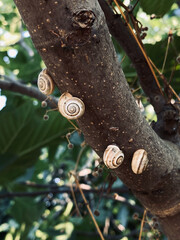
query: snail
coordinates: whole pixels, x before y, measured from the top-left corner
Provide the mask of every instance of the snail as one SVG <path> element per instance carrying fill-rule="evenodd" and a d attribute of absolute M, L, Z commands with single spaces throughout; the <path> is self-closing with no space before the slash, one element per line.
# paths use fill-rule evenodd
<path fill-rule="evenodd" d="M 149 161 L 147 156 L 147 152 L 143 149 L 138 149 L 133 155 L 131 166 L 132 167 L 132 171 L 136 174 L 141 174 L 146 168 L 148 164 L 148 160 Z"/>
<path fill-rule="evenodd" d="M 114 145 L 109 145 L 104 152 L 103 156 L 103 160 L 106 166 L 111 169 L 114 169 L 120 166 L 122 163 L 124 159 L 124 155 L 122 151 L 120 150 L 118 146 Z"/>
<path fill-rule="evenodd" d="M 58 102 L 58 108 L 60 113 L 66 118 L 71 120 L 80 118 L 84 113 L 85 111 L 85 106 L 82 100 L 76 97 L 73 97 L 70 93 L 66 92 L 62 94 Z"/>
<path fill-rule="evenodd" d="M 38 77 L 38 80 L 37 84 L 39 89 L 43 94 L 48 95 L 52 94 L 52 93 L 54 89 L 54 83 L 51 77 L 47 74 L 47 70 L 45 69 L 43 69 L 40 73 Z"/>

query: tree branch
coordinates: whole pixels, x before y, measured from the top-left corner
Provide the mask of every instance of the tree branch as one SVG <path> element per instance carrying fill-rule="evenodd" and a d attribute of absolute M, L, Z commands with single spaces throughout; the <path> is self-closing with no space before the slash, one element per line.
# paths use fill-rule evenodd
<path fill-rule="evenodd" d="M 32 188 L 46 188 L 50 189 L 46 191 L 28 192 L 23 192 L 17 193 L 19 192 L 10 193 L 6 193 L 9 195 L 1 195 L 0 193 L 0 198 L 9 197 L 17 197 L 15 196 L 21 197 L 27 196 L 33 197 L 36 196 L 41 195 L 45 195 L 49 193 L 61 193 L 65 192 L 67 193 L 71 193 L 71 190 L 69 185 L 61 187 L 55 184 L 38 184 L 34 182 L 30 182 L 28 181 L 26 182 L 21 182 L 21 184 L 25 185 Z M 105 198 L 112 199 L 123 203 L 129 206 L 136 211 L 143 213 L 143 208 L 138 206 L 133 205 L 125 198 L 118 195 L 119 194 L 130 193 L 130 192 L 126 186 L 124 186 L 120 188 L 112 188 L 111 187 L 110 192 L 108 192 L 108 188 L 102 190 L 101 188 L 97 189 L 88 189 L 90 185 L 80 184 L 84 192 L 91 193 L 101 194 L 101 190 L 103 194 L 101 195 Z M 79 190 L 73 184 L 73 191 L 79 193 Z M 115 193 L 116 198 L 109 195 L 109 193 L 111 193 Z"/>
<path fill-rule="evenodd" d="M 69 186 L 59 187 L 57 185 L 55 189 L 55 187 L 51 188 L 48 190 L 41 191 L 25 192 L 12 192 L 0 193 L 0 199 L 5 198 L 23 197 L 27 196 L 29 197 L 33 197 L 42 195 L 46 195 L 50 193 L 58 194 L 59 193 L 71 193 L 71 190 Z M 129 191 L 126 187 L 123 187 L 119 188 L 113 188 L 109 191 L 112 193 L 118 193 L 120 194 L 125 193 L 129 193 Z M 87 187 L 83 185 L 85 184 L 80 184 L 81 188 L 84 192 L 91 193 L 95 193 L 99 194 L 101 191 L 101 189 L 97 189 L 91 188 L 93 189 L 87 189 Z M 112 199 L 112 197 L 108 197 L 106 194 L 106 193 L 108 189 L 104 189 L 103 192 L 104 192 L 103 196 Z M 78 187 L 77 189 L 75 185 L 73 188 L 73 191 L 79 193 Z M 124 203 L 132 206 L 129 202 L 124 200 L 120 202 L 124 202 Z M 137 209 L 139 210 L 141 209 L 142 211 L 142 208 L 136 208 L 137 211 Z M 38 183 L 36 187 L 38 187 L 39 189 L 39 187 Z M 44 186 L 40 187 L 43 188 L 43 187 Z M 34 186 L 35 188 L 35 185 Z"/>
<path fill-rule="evenodd" d="M 50 97 L 52 98 L 47 99 L 47 96 L 40 92 L 38 88 L 32 86 L 28 86 L 11 79 L 8 76 L 8 80 L 10 81 L 0 80 L 0 87 L 1 89 L 10 91 L 19 93 L 36 99 L 40 101 L 44 101 L 46 98 L 47 103 L 50 107 L 55 108 L 56 105 L 57 107 L 57 99 L 54 97 Z M 0 78 L 4 78 L 7 76 L 4 76 L 0 75 Z"/>
<path fill-rule="evenodd" d="M 34 182 L 27 181 L 25 182 L 20 182 L 20 184 L 27 185 L 25 186 L 36 188 L 48 188 L 52 189 L 57 188 L 61 188 L 58 185 L 54 184 L 38 184 Z M 111 188 L 111 191 L 110 192 L 124 193 L 128 193 L 130 192 L 128 188 L 125 186 L 124 186 L 120 188 Z M 84 190 L 86 190 L 88 189 L 86 188 L 90 186 L 88 185 L 83 184 L 82 186 L 81 184 L 81 188 Z M 98 192 L 102 190 L 97 189 L 90 189 L 92 193 L 93 192 Z M 67 185 L 65 186 L 63 186 L 68 188 L 71 186 Z M 105 193 L 108 189 L 108 188 L 103 190 Z M 74 185 L 73 187 L 75 187 Z"/>
<path fill-rule="evenodd" d="M 153 74 L 147 63 L 147 61 L 136 40 L 131 33 L 130 33 L 126 23 L 123 22 L 121 16 L 113 13 L 113 12 L 105 0 L 98 0 L 105 15 L 108 27 L 111 34 L 117 41 L 124 50 L 128 56 L 131 60 L 136 70 L 139 77 L 140 83 L 145 93 L 149 98 L 150 102 L 153 106 L 156 112 L 157 113 L 161 111 L 166 101 L 159 88 L 156 82 Z"/>
<path fill-rule="evenodd" d="M 168 140 L 180 146 L 180 126 L 179 122 L 180 110 L 175 106 L 177 105 L 167 104 L 167 100 L 165 98 L 162 94 L 159 87 L 156 82 L 152 71 L 147 63 L 147 59 L 145 57 L 136 40 L 133 36 L 129 31 L 127 24 L 122 21 L 121 15 L 115 15 L 105 0 L 98 0 L 105 15 L 108 26 L 111 34 L 118 42 L 123 48 L 131 60 L 137 72 L 139 77 L 140 83 L 145 93 L 149 98 L 150 102 L 153 106 L 157 114 L 158 120 L 156 124 L 153 124 L 153 128 L 160 137 L 164 139 Z M 171 116 L 169 115 L 171 111 Z"/>

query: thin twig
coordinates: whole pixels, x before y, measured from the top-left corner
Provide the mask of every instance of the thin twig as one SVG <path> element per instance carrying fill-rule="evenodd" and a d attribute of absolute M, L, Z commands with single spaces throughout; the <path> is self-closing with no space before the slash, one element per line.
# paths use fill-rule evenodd
<path fill-rule="evenodd" d="M 47 99 L 47 96 L 40 92 L 38 88 L 33 86 L 28 86 L 12 79 L 11 80 L 8 76 L 9 81 L 4 80 L 0 80 L 0 87 L 1 89 L 10 91 L 15 92 L 35 98 L 40 101 L 45 101 L 43 100 Z M 49 106 L 53 108 L 58 105 L 57 104 L 58 100 L 54 97 L 49 98 L 51 99 L 46 100 Z M 0 78 L 6 78 L 6 76 L 4 76 L 0 75 Z"/>
<path fill-rule="evenodd" d="M 175 63 L 175 64 L 171 72 L 171 73 L 168 84 L 170 84 L 173 78 L 177 65 L 177 63 Z"/>
<path fill-rule="evenodd" d="M 72 195 L 76 210 L 78 215 L 81 216 L 81 214 L 79 210 L 75 195 L 72 185 L 72 183 L 70 183 L 70 187 Z M 73 172 L 76 176 L 76 173 L 80 159 L 85 147 L 86 146 L 82 147 L 78 155 L 75 167 L 73 171 Z M 71 176 L 72 175 L 68 176 L 71 177 Z"/>
<path fill-rule="evenodd" d="M 52 185 L 50 184 L 44 184 L 46 185 L 40 184 L 28 183 L 28 185 L 27 186 L 35 188 L 50 188 L 47 190 L 42 191 L 24 192 L 1 192 L 0 197 L 0 199 L 5 198 L 23 197 L 27 196 L 28 197 L 32 197 L 49 194 L 50 193 L 58 194 L 59 193 L 71 193 L 70 186 L 60 186 L 62 187 Z M 128 188 L 124 187 L 120 188 L 115 188 L 111 189 L 111 192 L 126 193 L 130 192 L 129 191 Z M 99 195 L 99 189 L 87 189 L 87 187 L 83 185 L 80 184 L 80 185 L 83 190 L 84 191 L 88 193 L 98 193 Z M 79 191 L 73 184 L 73 191 L 79 193 Z M 25 184 L 27 183 L 22 183 Z M 88 184 L 87 186 L 89 186 Z"/>
<path fill-rule="evenodd" d="M 136 1 L 136 2 L 130 11 L 131 12 L 133 12 L 139 1 L 139 0 Z"/>
<path fill-rule="evenodd" d="M 124 55 L 120 62 L 120 66 L 122 64 L 126 57 L 126 55 Z"/>
<path fill-rule="evenodd" d="M 75 206 L 78 216 L 81 216 L 82 217 L 81 213 L 80 213 L 76 199 L 74 191 L 72 184 L 70 184 L 71 193 L 72 195 Z"/>
<path fill-rule="evenodd" d="M 142 88 L 140 87 L 137 88 L 132 91 L 133 94 Z"/>
<path fill-rule="evenodd" d="M 116 0 L 114 0 L 115 3 L 120 12 L 126 23 L 132 35 L 136 41 L 140 49 L 143 54 L 150 69 L 152 73 L 158 87 L 163 97 L 164 95 L 164 94 L 162 90 L 158 80 L 154 71 L 148 57 L 139 41 L 132 28 L 131 27 L 131 26 L 127 20 L 126 16 L 125 15 L 121 9 L 119 5 Z"/>
<path fill-rule="evenodd" d="M 76 131 L 80 130 L 79 129 L 71 120 L 67 119 L 72 126 L 73 126 Z"/>
<path fill-rule="evenodd" d="M 141 240 L 141 238 L 143 230 L 144 223 L 147 211 L 145 208 L 143 215 L 143 218 L 142 218 L 140 231 L 138 240 Z"/>
<path fill-rule="evenodd" d="M 51 188 L 49 189 L 55 188 L 59 188 L 59 186 L 55 184 L 41 184 L 34 182 L 28 181 L 24 181 L 26 182 L 19 182 L 20 184 L 35 188 Z"/>
<path fill-rule="evenodd" d="M 167 85 L 171 91 L 175 96 L 178 100 L 180 103 L 180 98 L 173 88 L 171 87 L 173 86 L 169 85 L 165 77 L 159 70 L 156 66 L 149 57 L 149 61 L 150 60 L 152 65 L 157 72 L 159 76 Z"/>
<path fill-rule="evenodd" d="M 83 152 L 86 147 L 86 145 L 82 147 L 78 155 L 75 167 L 73 171 L 76 173 L 80 160 Z"/>
<path fill-rule="evenodd" d="M 169 48 L 170 41 L 170 37 L 168 37 L 168 40 L 166 50 L 164 59 L 162 68 L 161 73 L 163 74 L 166 62 Z"/>
<path fill-rule="evenodd" d="M 76 185 L 77 183 L 77 187 L 78 187 L 82 197 L 85 203 L 91 217 L 93 221 L 98 232 L 101 239 L 101 240 L 105 240 L 102 233 L 101 232 L 101 231 L 96 221 L 96 219 L 95 219 L 90 207 L 88 202 L 87 201 L 85 196 L 81 188 L 78 180 L 76 176 L 74 174 Z"/>

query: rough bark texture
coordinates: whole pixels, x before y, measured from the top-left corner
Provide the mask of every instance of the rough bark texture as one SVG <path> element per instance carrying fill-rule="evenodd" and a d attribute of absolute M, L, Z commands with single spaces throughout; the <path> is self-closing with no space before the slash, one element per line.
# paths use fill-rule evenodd
<path fill-rule="evenodd" d="M 130 32 L 127 25 L 123 20 L 121 16 L 113 13 L 113 12 L 106 2 L 103 0 L 98 0 L 104 12 L 106 19 L 110 32 L 114 38 L 118 41 L 123 48 L 135 67 L 142 87 L 145 93 L 149 98 L 150 99 L 150 103 L 153 105 L 156 112 L 157 113 L 161 111 L 166 101 L 155 80 L 152 72 L 148 65 L 144 55 L 139 47 L 137 42 Z"/>
<path fill-rule="evenodd" d="M 159 217 L 162 225 L 169 239 L 174 240 L 178 240 L 180 235 L 180 191 L 179 187 L 180 179 L 180 152 L 177 146 L 169 142 L 162 140 L 152 129 L 141 114 L 135 102 L 120 66 L 117 60 L 115 52 L 106 23 L 104 15 L 97 1 L 93 0 L 89 1 L 73 0 L 54 1 L 42 0 L 14 0 L 30 33 L 33 41 L 47 67 L 48 72 L 52 77 L 61 92 L 69 92 L 73 95 L 80 98 L 84 101 L 86 108 L 85 113 L 78 123 L 84 134 L 86 142 L 102 157 L 104 151 L 108 144 L 116 143 L 123 151 L 125 155 L 125 159 L 122 165 L 115 171 L 118 176 L 132 191 L 146 208 Z M 139 175 L 135 175 L 131 169 L 131 160 L 134 152 L 140 148 L 144 149 L 148 152 L 149 163 L 146 171 Z"/>
<path fill-rule="evenodd" d="M 124 50 L 131 60 L 137 72 L 140 82 L 141 86 L 147 97 L 149 97 L 150 101 L 154 108 L 158 119 L 156 123 L 155 122 L 151 123 L 153 128 L 159 136 L 163 139 L 168 140 L 180 146 L 180 109 L 179 104 L 171 104 L 168 99 L 166 95 L 162 93 L 162 91 L 155 80 L 154 75 L 148 64 L 145 56 L 139 46 L 136 40 L 130 32 L 126 23 L 125 24 L 120 15 L 112 13 L 113 12 L 105 0 L 98 0 L 104 12 L 106 19 L 110 32 Z M 165 88 L 167 91 L 171 92 L 168 86 L 168 81 Z"/>

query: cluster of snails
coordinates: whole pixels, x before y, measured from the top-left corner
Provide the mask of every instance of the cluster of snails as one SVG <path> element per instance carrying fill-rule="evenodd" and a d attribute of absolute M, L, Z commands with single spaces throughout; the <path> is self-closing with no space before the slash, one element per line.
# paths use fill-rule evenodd
<path fill-rule="evenodd" d="M 114 145 L 108 145 L 108 146 L 105 150 L 103 155 L 103 159 L 104 163 L 108 168 L 113 169 L 118 168 L 122 163 L 124 159 L 124 155 L 122 151 L 118 146 Z M 131 164 L 132 171 L 136 174 L 140 174 L 146 169 L 148 162 L 147 152 L 143 149 L 138 149 L 133 155 L 132 161 Z"/>
<path fill-rule="evenodd" d="M 82 100 L 76 97 L 73 97 L 70 93 L 66 92 L 64 93 L 63 93 L 59 99 L 58 104 L 58 108 L 60 113 L 66 118 L 71 120 L 80 118 L 84 113 L 85 111 L 85 106 Z M 103 155 L 103 159 L 104 163 L 108 168 L 113 169 L 118 168 L 122 163 L 124 159 L 124 155 L 120 148 L 118 146 L 114 145 L 109 145 L 105 150 Z M 148 162 L 147 152 L 143 149 L 138 149 L 134 154 L 132 160 L 131 166 L 132 170 L 135 174 L 140 174 L 146 169 Z M 54 83 L 52 79 L 48 74 L 46 69 L 43 69 L 40 73 L 38 77 L 38 87 L 40 91 L 44 94 L 48 96 L 53 93 L 54 87 Z M 42 105 L 46 106 L 45 102 Z M 47 114 L 46 117 L 47 119 Z"/>
<path fill-rule="evenodd" d="M 70 120 L 78 119 L 79 118 L 84 114 L 85 110 L 85 106 L 82 100 L 76 97 L 73 97 L 70 93 L 66 92 L 64 93 L 63 93 L 59 99 L 58 104 L 58 109 L 61 114 L 66 118 Z M 54 83 L 52 79 L 47 72 L 46 68 L 45 70 L 44 68 L 40 73 L 38 77 L 38 81 L 37 84 L 40 91 L 44 94 L 48 96 L 53 93 L 54 87 Z M 43 100 L 42 106 L 46 106 L 45 102 Z"/>

